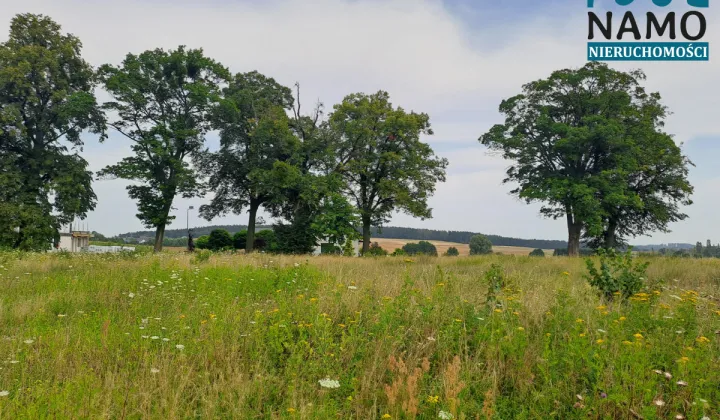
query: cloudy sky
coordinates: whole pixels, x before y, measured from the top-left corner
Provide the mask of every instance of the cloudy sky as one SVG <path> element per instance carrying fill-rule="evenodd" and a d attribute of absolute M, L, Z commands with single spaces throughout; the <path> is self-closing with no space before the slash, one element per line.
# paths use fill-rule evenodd
<path fill-rule="evenodd" d="M 430 114 L 435 134 L 426 139 L 440 156 L 450 159 L 447 183 L 440 184 L 431 202 L 434 218 L 423 221 L 400 214 L 393 218 L 391 225 L 472 231 L 526 238 L 566 239 L 565 222 L 542 219 L 538 213 L 539 205 L 527 205 L 508 195 L 509 187 L 501 184 L 508 163 L 487 153 L 476 139 L 494 124 L 503 121 L 496 109 L 502 99 L 518 93 L 523 83 L 548 76 L 554 69 L 583 66 L 586 56 L 587 9 L 585 0 L 197 0 L 126 0 L 122 1 L 38 0 L 0 0 L 0 23 L 6 27 L 14 14 L 27 12 L 47 14 L 84 42 L 83 56 L 96 67 L 105 63 L 119 64 L 127 52 L 139 53 L 152 48 L 202 47 L 207 55 L 223 63 L 233 72 L 260 71 L 287 85 L 300 82 L 304 104 L 322 101 L 328 110 L 348 93 L 388 90 L 395 105 Z M 691 172 L 695 203 L 686 209 L 690 219 L 671 226 L 672 233 L 638 238 L 633 243 L 720 241 L 720 223 L 716 223 L 720 199 L 720 175 L 717 162 L 720 157 L 720 127 L 716 116 L 720 94 L 717 79 L 720 61 L 711 55 L 711 62 L 617 64 L 620 69 L 642 68 L 648 76 L 647 87 L 659 91 L 673 113 L 666 126 L 696 165 Z M 111 235 L 143 228 L 135 216 L 135 203 L 126 196 L 124 181 L 97 181 L 94 185 L 100 203 L 87 220 L 91 229 Z M 129 154 L 129 143 L 114 132 L 103 145 L 88 135 L 83 153 L 95 171 Z M 705 40 L 718 45 L 719 8 L 707 10 L 708 30 Z M 177 219 L 171 227 L 184 227 L 187 206 L 208 202 L 201 199 L 175 201 Z M 247 223 L 245 214 L 213 220 L 212 224 Z M 190 225 L 209 224 L 191 211 Z M 7 29 L 0 29 L 0 42 L 7 37 Z M 610 0 L 597 0 L 598 6 L 606 7 Z M 208 143 L 217 144 L 216 135 Z"/>

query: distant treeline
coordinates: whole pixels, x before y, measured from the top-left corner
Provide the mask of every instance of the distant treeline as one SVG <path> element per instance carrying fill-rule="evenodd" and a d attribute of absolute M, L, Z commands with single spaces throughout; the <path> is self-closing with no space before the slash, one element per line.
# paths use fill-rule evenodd
<path fill-rule="evenodd" d="M 413 240 L 433 240 L 468 244 L 471 237 L 478 233 L 466 231 L 451 231 L 398 227 L 372 228 L 372 238 L 408 239 Z M 547 249 L 567 248 L 567 241 L 556 240 L 522 239 L 491 235 L 486 235 L 495 246 L 512 246 Z M 244 225 L 217 225 L 213 226 L 190 228 L 195 238 L 209 234 L 213 229 L 220 229 L 228 231 L 231 235 L 248 228 Z M 165 231 L 165 246 L 181 246 L 177 240 L 182 239 L 182 245 L 186 244 L 187 233 L 186 229 L 170 229 Z M 132 242 L 143 239 L 147 241 L 154 239 L 154 231 L 139 231 L 117 235 L 121 239 Z M 271 229 L 271 226 L 258 226 L 257 230 Z"/>
<path fill-rule="evenodd" d="M 477 234 L 476 232 L 462 231 L 449 231 L 396 227 L 384 227 L 380 229 L 374 228 L 372 232 L 372 238 L 379 238 L 407 239 L 416 240 L 433 240 L 468 244 L 471 237 Z M 567 242 L 558 240 L 520 239 L 486 234 L 494 246 L 511 246 L 546 249 L 567 248 Z"/>

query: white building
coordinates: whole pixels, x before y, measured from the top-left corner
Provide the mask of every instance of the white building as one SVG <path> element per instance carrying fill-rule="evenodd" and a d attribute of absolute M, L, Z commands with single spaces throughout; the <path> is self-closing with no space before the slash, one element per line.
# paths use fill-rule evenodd
<path fill-rule="evenodd" d="M 335 245 L 341 249 L 344 247 L 341 245 L 334 244 L 326 238 L 319 240 L 318 245 L 314 249 L 312 255 L 317 256 L 322 254 L 322 248 L 324 244 L 326 246 L 331 245 Z M 352 240 L 352 244 L 354 255 L 356 257 L 360 255 L 360 240 Z"/>
<path fill-rule="evenodd" d="M 70 227 L 67 232 L 60 232 L 60 240 L 55 250 L 59 251 L 76 252 L 87 251 L 90 245 L 89 243 L 92 233 L 85 231 L 75 231 Z"/>

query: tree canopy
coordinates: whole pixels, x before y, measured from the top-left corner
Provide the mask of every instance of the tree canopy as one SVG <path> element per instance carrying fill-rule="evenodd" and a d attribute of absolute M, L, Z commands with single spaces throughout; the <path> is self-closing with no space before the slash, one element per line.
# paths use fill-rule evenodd
<path fill-rule="evenodd" d="M 120 67 L 107 64 L 99 68 L 99 77 L 114 100 L 104 104 L 103 108 L 118 116 L 109 124 L 133 142 L 132 149 L 134 154 L 102 170 L 99 175 L 137 181 L 127 187 L 130 197 L 138 201 L 138 217 L 147 227 L 156 229 L 154 250 L 161 251 L 165 228 L 174 218 L 170 213 L 175 196 L 192 197 L 201 191 L 196 172 L 190 161 L 202 151 L 206 133 L 212 129 L 211 113 L 220 99 L 220 87 L 230 74 L 223 66 L 204 55 L 202 49 L 190 49 L 180 46 L 177 50 L 166 51 L 162 49 L 149 50 L 138 55 L 128 54 Z"/>
<path fill-rule="evenodd" d="M 592 62 L 579 69 L 566 69 L 553 72 L 549 78 L 525 84 L 521 94 L 502 101 L 499 111 L 505 115 L 505 124 L 496 125 L 480 138 L 480 142 L 513 162 L 504 181 L 519 185 L 511 192 L 527 202 L 544 202 L 541 213 L 552 218 L 566 217 L 568 230 L 568 255 L 579 255 L 581 235 L 593 238 L 644 233 L 651 229 L 665 228 L 668 222 L 684 217 L 678 210 L 678 203 L 689 203 L 688 196 L 692 189 L 685 179 L 687 161 L 662 128 L 666 112 L 657 93 L 648 93 L 642 85 L 645 75 L 639 70 L 624 72 L 613 70 L 603 63 Z"/>
<path fill-rule="evenodd" d="M 486 236 L 479 234 L 473 236 L 470 240 L 469 246 L 470 250 L 470 255 L 479 255 L 488 254 L 492 253 L 492 248 L 493 244 Z"/>
<path fill-rule="evenodd" d="M 394 210 L 401 210 L 415 217 L 430 218 L 432 213 L 428 205 L 428 198 L 434 193 L 436 182 L 445 182 L 445 170 L 448 160 L 436 156 L 430 146 L 421 140 L 421 135 L 432 135 L 428 114 L 409 112 L 391 105 L 388 92 L 381 91 L 371 95 L 359 94 L 349 95 L 335 107 L 329 118 L 330 127 L 336 137 L 335 155 L 337 172 L 343 177 L 345 194 L 357 206 L 363 229 L 363 252 L 367 251 L 370 244 L 370 229 L 372 225 L 380 226 L 387 221 Z"/>
<path fill-rule="evenodd" d="M 293 104 L 292 90 L 257 72 L 236 74 L 223 92 L 223 100 L 215 115 L 215 122 L 220 131 L 220 150 L 216 152 L 205 152 L 202 161 L 203 172 L 209 179 L 209 187 L 215 194 L 210 204 L 201 207 L 201 214 L 208 220 L 227 213 L 239 214 L 247 209 L 249 216 L 245 250 L 252 253 L 255 239 L 255 224 L 259 208 L 263 205 L 271 209 L 274 203 L 273 199 L 298 176 L 299 171 L 290 161 L 299 146 L 298 140 L 291 131 L 289 118 L 286 112 Z"/>
<path fill-rule="evenodd" d="M 0 184 L 0 246 L 37 250 L 47 249 L 61 227 L 77 218 L 83 218 L 95 207 L 96 197 L 92 187 L 92 175 L 88 168 L 88 162 L 79 155 L 83 145 L 80 134 L 86 130 L 100 135 L 101 141 L 105 135 L 105 118 L 97 106 L 94 94 L 93 68 L 81 57 L 82 44 L 76 36 L 62 33 L 60 25 L 44 15 L 22 14 L 12 19 L 8 40 L 0 45 L 0 164 L 3 168 Z"/>

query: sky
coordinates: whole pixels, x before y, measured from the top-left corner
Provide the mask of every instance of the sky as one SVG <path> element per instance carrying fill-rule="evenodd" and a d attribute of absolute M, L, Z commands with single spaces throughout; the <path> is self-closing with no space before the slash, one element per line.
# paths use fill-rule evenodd
<path fill-rule="evenodd" d="M 10 19 L 19 12 L 47 14 L 83 41 L 83 57 L 94 66 L 120 63 L 126 54 L 157 48 L 173 49 L 180 45 L 204 49 L 206 55 L 226 65 L 233 73 L 257 70 L 290 87 L 299 81 L 304 106 L 320 101 L 329 112 L 347 93 L 389 91 L 393 105 L 429 114 L 435 135 L 424 138 L 439 155 L 449 160 L 447 181 L 438 185 L 430 202 L 434 217 L 425 221 L 396 213 L 388 225 L 447 230 L 461 230 L 524 238 L 567 239 L 565 220 L 547 220 L 539 214 L 540 204 L 528 205 L 509 195 L 510 186 L 501 184 L 510 163 L 490 153 L 476 140 L 493 125 L 503 121 L 498 109 L 501 100 L 520 93 L 522 84 L 548 76 L 554 70 L 585 65 L 587 34 L 587 0 L 305 0 L 126 0 L 122 1 L 40 0 L 0 0 L 0 41 L 6 40 Z M 711 54 L 710 62 L 634 62 L 611 65 L 622 70 L 641 68 L 647 75 L 647 89 L 660 92 L 671 112 L 666 127 L 696 166 L 690 171 L 694 204 L 684 209 L 689 219 L 670 225 L 671 232 L 632 239 L 633 244 L 720 241 L 720 223 L 716 223 L 720 199 L 720 173 L 716 170 L 720 154 L 720 125 L 716 124 L 720 93 L 717 77 L 720 65 Z M 93 183 L 99 204 L 83 223 L 90 229 L 109 235 L 145 229 L 135 215 L 136 206 L 125 190 L 125 180 L 104 180 Z M 130 154 L 129 142 L 113 131 L 102 145 L 93 135 L 87 135 L 82 153 L 94 172 Z M 211 197 L 175 200 L 173 214 L 178 217 L 169 228 L 215 224 L 247 224 L 247 215 L 233 215 L 208 221 L 200 219 L 196 210 L 186 210 L 209 202 Z M 720 8 L 703 9 L 708 22 L 706 41 L 720 46 Z M 596 0 L 598 11 L 611 6 L 612 0 Z M 209 147 L 217 147 L 217 135 L 209 135 Z M 684 1 L 676 0 L 672 7 L 683 7 Z M 634 7 L 645 1 L 650 8 L 650 0 L 636 0 Z"/>

